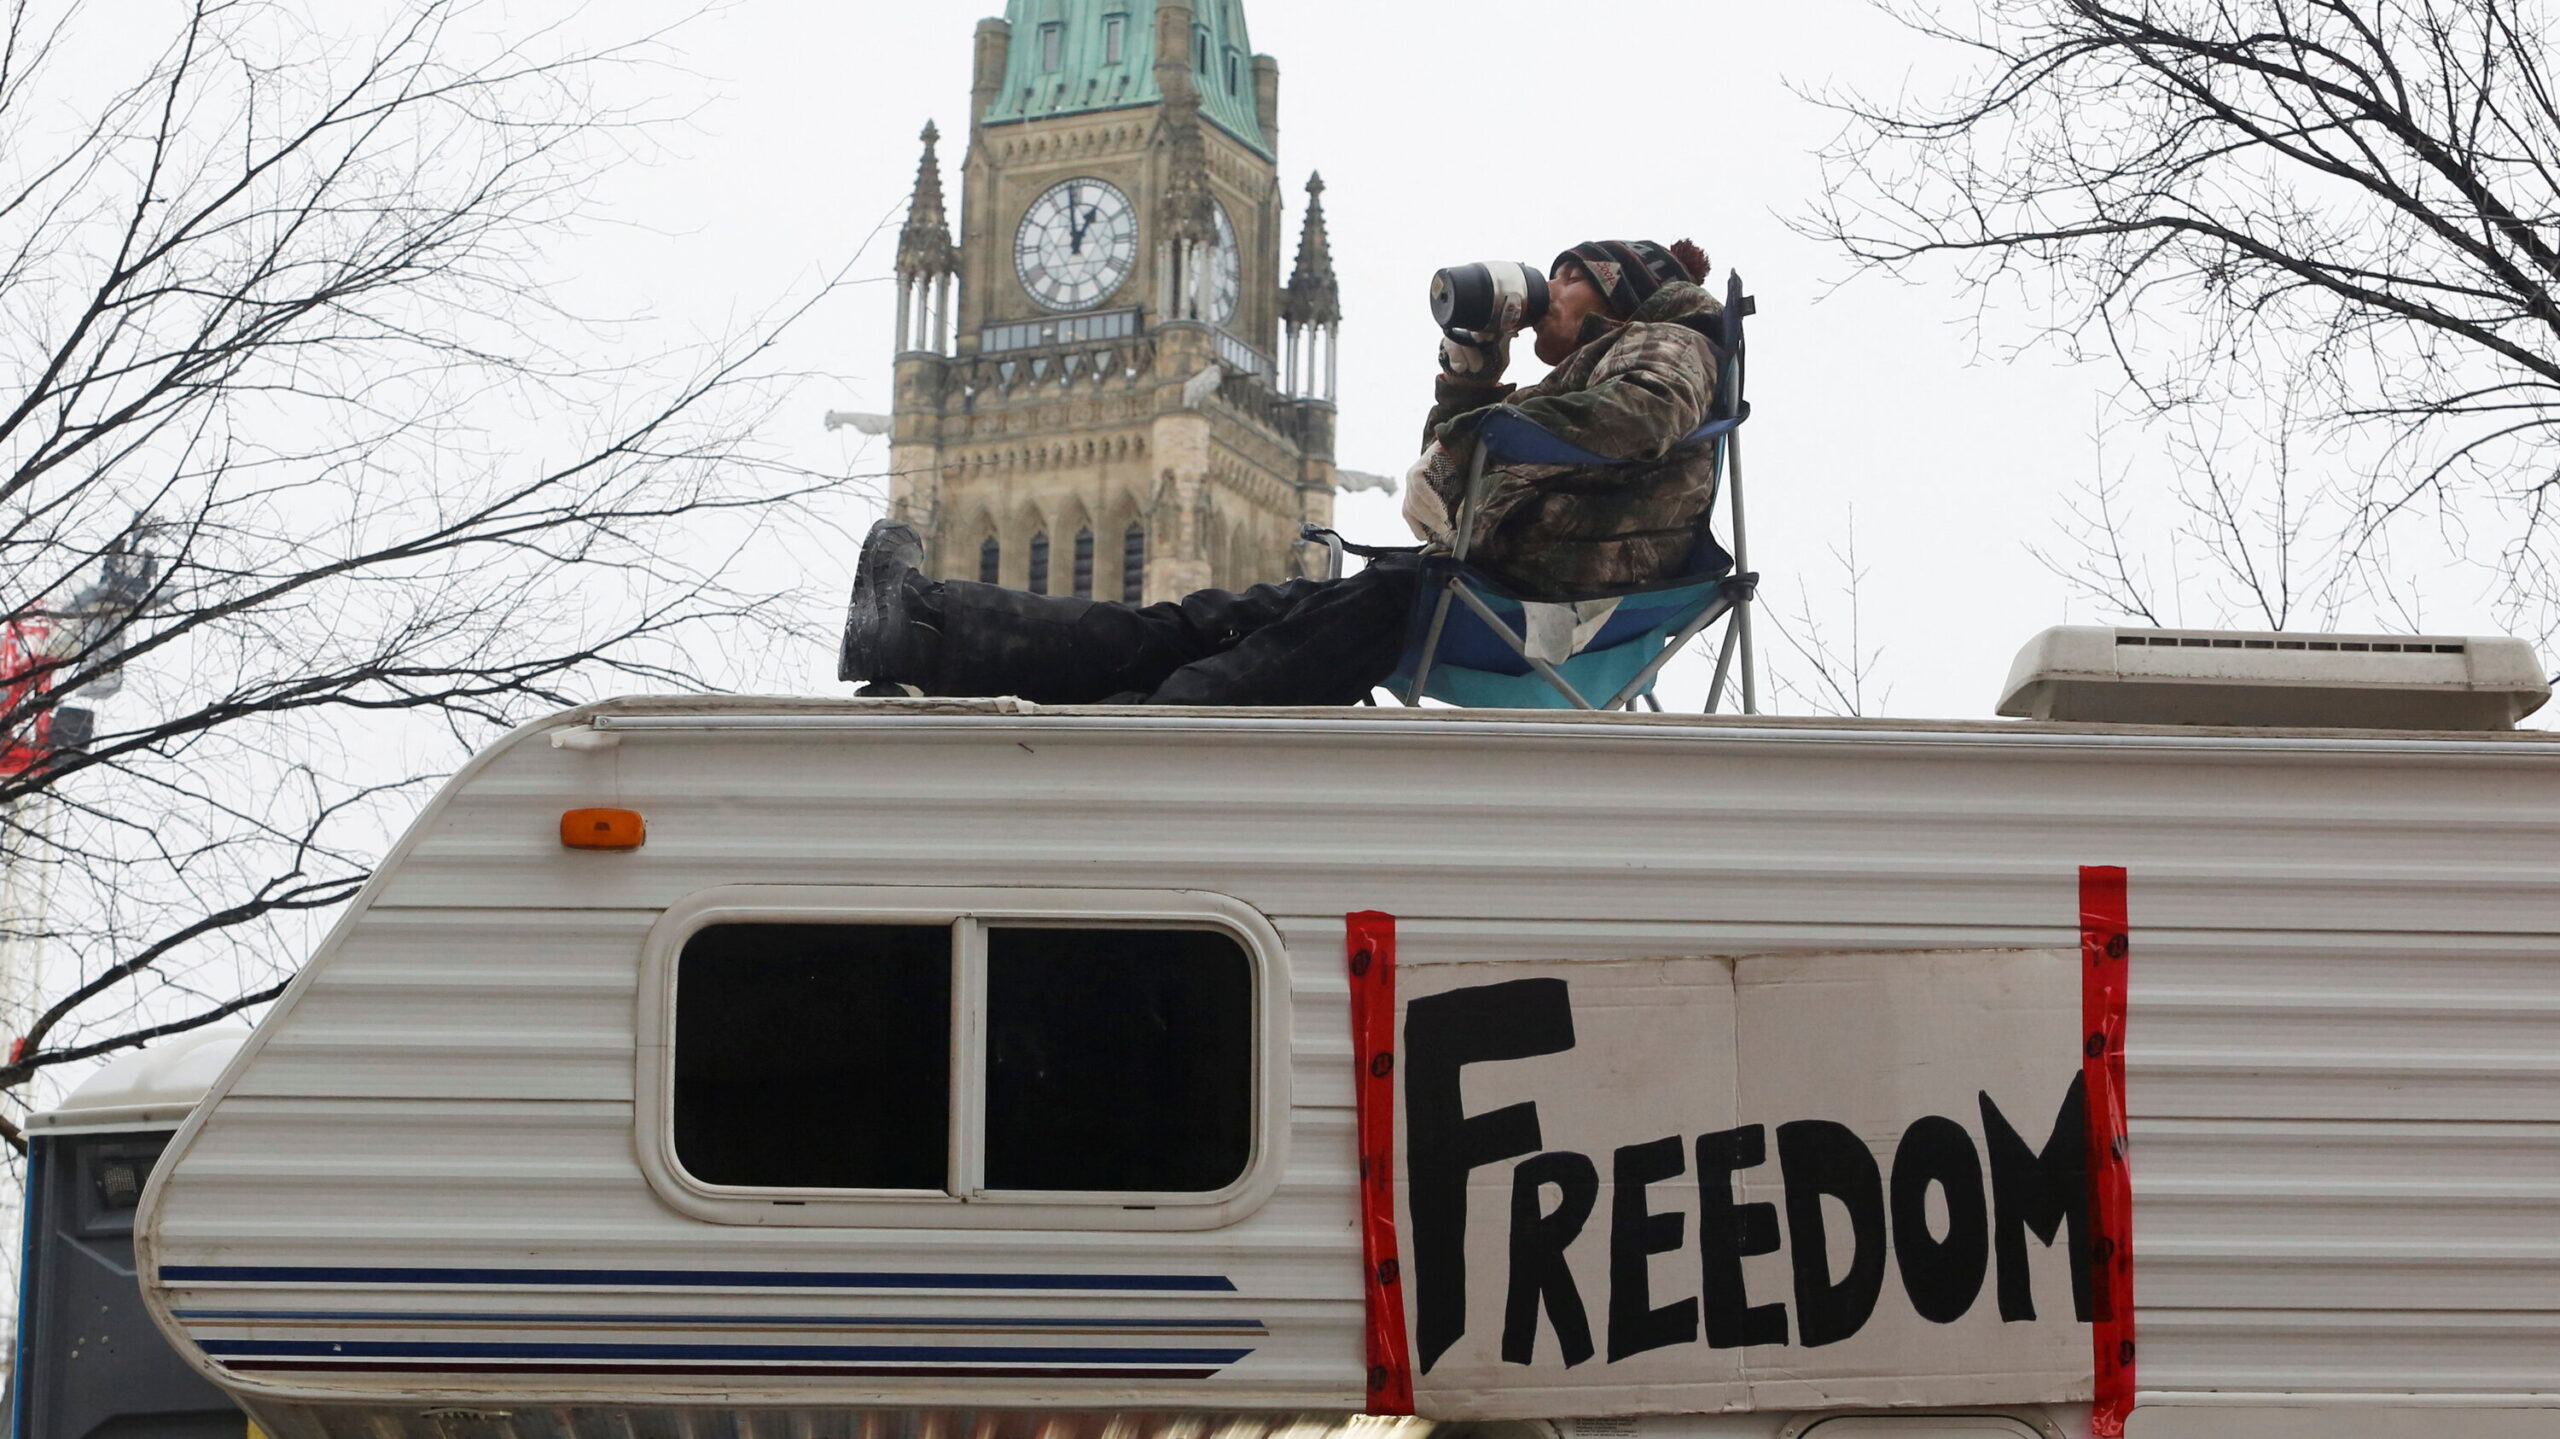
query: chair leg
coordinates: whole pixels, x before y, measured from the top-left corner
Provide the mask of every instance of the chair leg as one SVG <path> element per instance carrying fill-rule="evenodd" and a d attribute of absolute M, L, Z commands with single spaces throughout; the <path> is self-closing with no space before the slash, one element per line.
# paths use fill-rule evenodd
<path fill-rule="evenodd" d="M 1488 458 L 1488 450 L 1480 435 L 1476 442 L 1466 491 L 1458 513 L 1454 518 L 1454 558 L 1463 564 L 1470 547 L 1475 512 L 1480 500 Z M 1455 576 L 1445 580 L 1427 632 L 1417 671 L 1404 696 L 1406 707 L 1419 707 L 1447 617 L 1451 593 L 1460 586 Z"/>
<path fill-rule="evenodd" d="M 1613 709 L 1631 706 L 1636 695 L 1644 689 L 1660 671 L 1696 637 L 1735 608 L 1737 602 L 1727 596 L 1713 603 L 1674 636 L 1604 707 Z"/>
<path fill-rule="evenodd" d="M 1456 580 L 1450 579 L 1443 582 L 1426 635 L 1417 669 L 1402 698 L 1406 707 L 1418 707 L 1436 658 L 1436 651 L 1444 629 Z"/>
<path fill-rule="evenodd" d="M 1740 626 L 1729 626 L 1722 647 L 1704 713 L 1713 714 L 1717 712 L 1740 640 Z"/>
<path fill-rule="evenodd" d="M 1514 633 L 1504 621 L 1461 583 L 1453 580 L 1447 592 L 1461 600 L 1537 673 L 1579 710 L 1596 710 L 1596 706 L 1586 699 L 1549 663 L 1528 654 L 1523 637 Z"/>
<path fill-rule="evenodd" d="M 1741 671 L 1741 687 L 1743 714 L 1758 715 L 1755 676 L 1756 667 L 1750 618 L 1750 605 L 1747 600 L 1740 607 L 1737 615 Z"/>
<path fill-rule="evenodd" d="M 1739 432 L 1728 436 L 1724 456 L 1729 486 L 1729 504 L 1734 536 L 1734 564 L 1737 572 L 1750 572 L 1748 536 L 1744 502 L 1742 451 Z M 1750 596 L 1745 596 L 1738 605 L 1738 611 L 1728 637 L 1730 646 L 1737 636 L 1741 675 L 1740 683 L 1743 714 L 1757 715 L 1756 660 L 1750 616 Z M 1732 394 L 1738 399 L 1741 388 L 1741 368 L 1738 358 L 1731 368 Z M 1713 711 L 1715 701 L 1711 696 L 1709 712 Z M 1717 691 L 1721 692 L 1721 666 Z"/>

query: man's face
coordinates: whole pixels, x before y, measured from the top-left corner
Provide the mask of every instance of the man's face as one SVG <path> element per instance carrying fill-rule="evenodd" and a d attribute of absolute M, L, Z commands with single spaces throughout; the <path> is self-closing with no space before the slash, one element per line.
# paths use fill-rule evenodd
<path fill-rule="evenodd" d="M 1596 313 L 1609 314 L 1603 293 L 1581 264 L 1569 264 L 1559 268 L 1549 281 L 1549 309 L 1534 328 L 1536 357 L 1550 367 L 1561 363 L 1579 347 L 1586 318 Z"/>

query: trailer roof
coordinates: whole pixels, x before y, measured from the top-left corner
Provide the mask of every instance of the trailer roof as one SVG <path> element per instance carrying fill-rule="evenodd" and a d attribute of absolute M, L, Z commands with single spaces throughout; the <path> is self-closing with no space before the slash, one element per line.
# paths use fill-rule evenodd
<path fill-rule="evenodd" d="M 91 1074 L 52 1109 L 32 1115 L 24 1127 L 30 1134 L 66 1135 L 173 1129 L 182 1123 L 249 1036 L 248 1030 L 234 1026 L 191 1031 L 115 1058 Z"/>
<path fill-rule="evenodd" d="M 1683 733 L 1778 742 L 1813 740 L 2093 740 L 2136 747 L 2303 748 L 2560 751 L 2560 731 L 2459 731 L 2224 727 L 1998 719 L 1974 720 L 1382 707 L 1218 708 L 1135 706 L 1049 706 L 1016 699 L 855 699 L 818 696 L 627 696 L 586 706 L 537 724 L 537 730 L 589 724 L 599 731 L 829 729 L 852 726 L 1002 721 L 1189 730 L 1322 729 L 1453 727 L 1486 730 L 1665 735 Z"/>

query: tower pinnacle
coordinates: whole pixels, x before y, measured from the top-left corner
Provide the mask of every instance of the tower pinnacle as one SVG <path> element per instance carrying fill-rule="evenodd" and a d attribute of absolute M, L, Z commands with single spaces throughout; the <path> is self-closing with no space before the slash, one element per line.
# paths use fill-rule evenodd
<path fill-rule="evenodd" d="M 902 230 L 897 255 L 899 353 L 949 354 L 952 349 L 951 306 L 953 288 L 961 270 L 961 255 L 950 234 L 936 152 L 938 128 L 929 120 L 921 134 L 923 147 L 908 217 Z"/>
<path fill-rule="evenodd" d="M 901 233 L 897 261 L 898 274 L 905 280 L 932 278 L 959 270 L 959 255 L 950 233 L 937 157 L 938 128 L 929 120 L 920 136 L 924 144 L 908 216 Z"/>
<path fill-rule="evenodd" d="M 1319 173 L 1312 175 L 1306 187 L 1309 196 L 1295 268 L 1288 283 L 1281 312 L 1284 321 L 1295 326 L 1323 326 L 1337 324 L 1341 318 L 1338 284 L 1330 255 L 1329 240 L 1321 199 L 1325 186 Z"/>
<path fill-rule="evenodd" d="M 1287 336 L 1284 387 L 1293 397 L 1330 403 L 1335 399 L 1338 368 L 1336 358 L 1341 314 L 1338 282 L 1333 267 L 1321 196 L 1325 188 L 1320 174 L 1312 174 L 1306 188 L 1309 197 L 1296 264 L 1283 293 L 1280 313 Z"/>

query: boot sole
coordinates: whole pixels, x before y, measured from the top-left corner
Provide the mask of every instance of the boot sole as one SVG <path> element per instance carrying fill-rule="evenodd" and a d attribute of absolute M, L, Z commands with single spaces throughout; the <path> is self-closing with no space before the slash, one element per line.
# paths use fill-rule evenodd
<path fill-rule="evenodd" d="M 868 536 L 858 562 L 839 659 L 839 680 L 844 681 L 876 680 L 882 657 L 877 651 L 891 620 L 891 588 L 896 582 L 895 574 L 913 566 L 891 558 L 891 546 L 871 544 Z"/>

